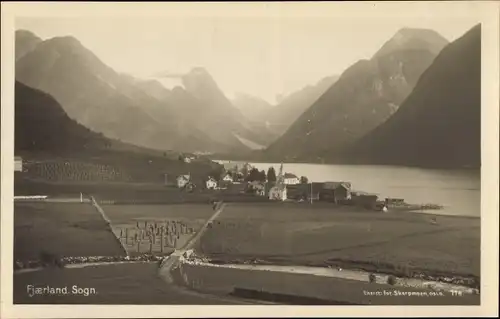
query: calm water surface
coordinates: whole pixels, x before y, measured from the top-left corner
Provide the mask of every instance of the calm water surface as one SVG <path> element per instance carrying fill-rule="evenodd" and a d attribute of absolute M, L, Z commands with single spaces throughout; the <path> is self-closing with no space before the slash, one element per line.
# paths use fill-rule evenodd
<path fill-rule="evenodd" d="M 406 202 L 414 204 L 423 204 L 428 203 L 444 205 L 444 209 L 432 213 L 452 215 L 474 216 L 479 217 L 481 196 L 480 189 L 480 170 L 448 170 L 428 169 L 394 166 L 348 165 L 339 165 L 284 163 L 284 172 L 294 173 L 298 176 L 307 176 L 310 181 L 318 182 L 329 181 L 342 181 L 351 182 L 353 190 L 363 191 L 377 194 L 382 199 L 386 197 L 404 198 Z M 266 170 L 273 165 L 278 174 L 280 163 L 249 163 L 260 170 Z M 226 164 L 229 161 L 218 161 Z M 239 164 L 244 162 L 233 162 Z"/>

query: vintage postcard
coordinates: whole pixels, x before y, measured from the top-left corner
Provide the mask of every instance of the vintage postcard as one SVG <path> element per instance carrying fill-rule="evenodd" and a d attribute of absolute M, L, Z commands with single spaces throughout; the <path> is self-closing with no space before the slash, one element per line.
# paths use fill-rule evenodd
<path fill-rule="evenodd" d="M 146 317 L 401 316 L 471 316 L 498 315 L 498 217 L 499 5 L 495 2 L 392 2 L 118 3 L 2 3 L 2 105 L 1 318 L 62 317 Z"/>

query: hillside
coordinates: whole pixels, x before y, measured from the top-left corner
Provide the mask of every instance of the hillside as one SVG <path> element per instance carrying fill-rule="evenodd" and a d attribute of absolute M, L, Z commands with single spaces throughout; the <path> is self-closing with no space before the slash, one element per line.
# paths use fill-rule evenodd
<path fill-rule="evenodd" d="M 49 95 L 41 91 L 33 89 L 21 83 L 16 81 L 15 88 L 15 152 L 18 153 L 24 151 L 52 151 L 56 152 L 61 151 L 72 151 L 89 149 L 105 149 L 111 147 L 112 141 L 104 137 L 100 134 L 93 132 L 75 121 L 69 118 L 57 101 Z"/>
<path fill-rule="evenodd" d="M 240 114 L 232 114 L 233 108 L 207 72 L 197 67 L 182 78 L 184 87 L 179 89 L 176 95 L 156 81 L 143 81 L 117 72 L 105 64 L 74 37 L 55 37 L 39 43 L 16 61 L 16 80 L 36 89 L 49 93 L 61 103 L 69 117 L 87 127 L 108 137 L 144 147 L 157 149 L 163 151 L 171 150 L 191 152 L 198 151 L 216 152 L 236 151 L 241 152 L 249 149 L 233 134 L 239 134 L 248 139 L 262 141 L 266 139 L 258 129 L 244 122 L 244 117 Z M 22 31 L 17 31 L 16 42 L 22 43 Z"/>
<path fill-rule="evenodd" d="M 263 99 L 258 97 L 243 93 L 238 93 L 235 97 L 231 102 L 244 116 L 251 120 L 260 122 L 264 120 L 274 106 L 269 103 Z"/>
<path fill-rule="evenodd" d="M 477 25 L 463 36 L 444 48 L 432 64 L 421 77 L 414 89 L 394 116 L 385 123 L 368 134 L 346 152 L 346 161 L 360 163 L 393 164 L 444 167 L 480 167 L 481 161 L 481 26 Z"/>
<path fill-rule="evenodd" d="M 266 150 L 265 157 L 271 160 L 293 160 L 320 161 L 353 142 L 384 122 L 396 112 L 401 104 L 410 93 L 421 75 L 433 61 L 436 55 L 448 42 L 434 31 L 415 29 L 402 29 L 389 39 L 371 59 L 359 61 L 343 72 L 338 80 L 308 109 L 294 122 L 287 132 Z"/>
<path fill-rule="evenodd" d="M 277 132 L 279 136 L 283 135 L 294 122 L 310 107 L 339 79 L 339 76 L 330 76 L 322 79 L 313 85 L 309 85 L 299 90 L 293 92 L 281 98 L 279 103 L 271 111 L 266 119 L 269 123 Z"/>
<path fill-rule="evenodd" d="M 260 123 L 268 130 L 270 141 L 265 145 L 269 145 L 286 132 L 286 131 L 302 113 L 306 110 L 332 85 L 338 80 L 338 76 L 330 76 L 322 79 L 313 85 L 309 85 L 301 89 L 281 97 L 276 105 L 272 105 L 266 101 L 257 97 L 251 96 L 247 94 L 238 94 L 232 101 L 233 105 L 243 113 L 244 115 L 255 123 Z"/>
<path fill-rule="evenodd" d="M 30 31 L 22 30 L 17 30 L 15 34 L 16 41 L 15 42 L 15 59 L 16 61 L 34 49 L 42 40 Z"/>
<path fill-rule="evenodd" d="M 93 181 L 97 178 L 104 178 L 109 181 L 133 181 L 162 183 L 164 173 L 177 174 L 185 174 L 189 172 L 195 176 L 206 176 L 217 164 L 202 160 L 188 164 L 178 160 L 178 153 L 157 151 L 139 147 L 104 137 L 102 134 L 93 132 L 70 118 L 64 111 L 60 104 L 51 96 L 41 91 L 29 87 L 16 81 L 15 90 L 15 155 L 22 155 L 28 169 L 24 176 L 30 178 L 41 178 L 45 180 L 82 181 Z"/>
<path fill-rule="evenodd" d="M 200 67 L 196 67 L 181 77 L 184 90 L 192 97 L 190 105 L 196 113 L 188 119 L 193 122 L 195 127 L 211 138 L 211 139 L 227 146 L 227 150 L 237 152 L 248 151 L 248 148 L 240 141 L 239 136 L 259 144 L 267 143 L 268 137 L 266 130 L 258 123 L 254 123 L 244 116 L 241 111 L 234 107 L 231 102 L 224 94 L 209 72 L 205 69 Z"/>

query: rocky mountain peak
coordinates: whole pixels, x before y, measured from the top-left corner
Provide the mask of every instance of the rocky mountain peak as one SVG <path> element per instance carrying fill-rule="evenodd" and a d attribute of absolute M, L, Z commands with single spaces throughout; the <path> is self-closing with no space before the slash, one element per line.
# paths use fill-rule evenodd
<path fill-rule="evenodd" d="M 434 54 L 438 54 L 449 42 L 442 36 L 434 30 L 405 27 L 397 31 L 393 37 L 383 45 L 381 49 L 376 53 L 374 57 L 380 57 L 396 51 L 407 50 L 420 50 L 424 49 L 428 50 Z"/>

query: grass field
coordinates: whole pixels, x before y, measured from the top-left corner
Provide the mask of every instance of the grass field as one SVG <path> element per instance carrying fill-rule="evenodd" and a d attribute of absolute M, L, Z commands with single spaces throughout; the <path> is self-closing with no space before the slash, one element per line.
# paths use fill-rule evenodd
<path fill-rule="evenodd" d="M 365 282 L 328 277 L 292 273 L 263 271 L 253 271 L 212 267 L 197 266 L 184 264 L 182 270 L 190 288 L 195 290 L 209 292 L 215 294 L 229 294 L 236 288 L 250 289 L 261 292 L 322 299 L 325 305 L 345 304 L 364 305 L 368 304 L 377 305 L 480 305 L 480 295 L 470 295 L 454 296 L 449 292 L 444 292 L 442 296 L 398 296 L 396 291 L 415 292 L 420 290 L 413 288 L 391 286 L 387 284 L 372 284 Z M 367 296 L 364 292 L 378 292 L 388 291 L 392 292 L 393 296 Z M 302 304 L 299 297 L 296 302 L 283 302 L 285 303 L 298 305 Z"/>
<path fill-rule="evenodd" d="M 42 195 L 61 197 L 79 197 L 81 193 L 92 194 L 97 201 L 104 202 L 114 201 L 118 204 L 160 204 L 193 203 L 201 203 L 208 204 L 211 200 L 218 199 L 230 202 L 264 202 L 269 200 L 266 197 L 249 194 L 240 194 L 233 191 L 224 191 L 202 190 L 198 189 L 192 193 L 187 192 L 174 187 L 165 186 L 160 183 L 122 183 L 118 182 L 110 183 L 86 182 L 56 182 L 37 180 L 38 181 L 25 179 L 20 176 L 15 176 L 14 193 L 16 196 L 25 195 Z"/>
<path fill-rule="evenodd" d="M 39 271 L 14 275 L 14 304 L 127 304 L 131 305 L 180 304 L 196 304 L 200 305 L 215 304 L 242 304 L 243 302 L 237 299 L 228 297 L 220 297 L 198 294 L 166 284 L 157 275 L 157 263 L 140 263 L 136 264 L 107 265 L 72 269 L 46 269 Z M 84 290 L 80 292 L 85 292 L 84 288 L 95 288 L 95 294 L 90 294 L 90 289 L 88 296 L 81 294 L 53 295 L 37 295 L 30 297 L 27 292 L 27 285 L 32 285 L 36 287 L 44 287 L 48 286 L 56 288 L 68 287 L 68 291 L 72 292 L 74 285 Z"/>
<path fill-rule="evenodd" d="M 432 224 L 430 215 L 410 213 L 382 213 L 326 204 L 260 203 L 227 203 L 224 210 L 209 227 L 196 248 L 198 252 L 216 261 L 234 263 L 256 260 L 278 264 L 337 266 L 381 272 L 399 267 L 405 267 L 430 274 L 447 274 L 480 277 L 480 220 L 476 218 L 437 216 L 437 224 Z M 100 266 L 77 269 L 47 269 L 37 272 L 15 275 L 15 303 L 178 304 L 227 304 L 235 301 L 177 291 L 175 286 L 168 285 L 157 276 L 157 263 Z M 61 256 L 123 255 L 122 248 L 99 213 L 90 204 L 40 203 L 15 203 L 15 260 L 37 259 L 42 250 Z M 192 289 L 226 295 L 235 288 L 260 289 L 273 293 L 284 293 L 326 299 L 336 302 L 367 303 L 362 291 L 371 287 L 364 283 L 305 275 L 237 270 L 196 268 L 188 265 L 183 267 L 189 276 Z M 175 244 L 163 242 L 166 246 L 180 248 L 214 212 L 212 205 L 206 204 L 172 205 L 102 205 L 111 223 L 112 229 L 118 236 L 125 229 L 143 228 L 148 225 L 169 226 L 170 237 L 177 236 Z M 61 296 L 28 297 L 25 290 L 28 284 L 38 285 L 94 287 L 99 295 L 84 296 L 78 295 Z M 477 304 L 477 297 L 465 300 L 450 299 L 413 301 L 412 304 Z M 374 304 L 410 304 L 406 296 L 399 299 L 367 299 Z M 147 252 L 150 242 L 140 242 L 140 252 Z M 153 253 L 161 252 L 158 238 L 153 247 Z M 339 298 L 341 292 L 348 291 L 347 298 Z M 134 241 L 127 249 L 134 250 Z"/>
<path fill-rule="evenodd" d="M 14 207 L 14 258 L 19 261 L 34 260 L 38 259 L 43 251 L 61 257 L 68 256 L 120 256 L 125 254 L 110 228 L 93 206 L 89 204 L 71 203 L 16 203 Z"/>
<path fill-rule="evenodd" d="M 437 224 L 430 223 L 432 215 L 412 213 L 385 213 L 362 210 L 355 208 L 321 204 L 265 203 L 228 203 L 220 216 L 215 220 L 201 239 L 196 249 L 201 253 L 211 258 L 226 262 L 242 262 L 254 259 L 280 264 L 315 265 L 323 266 L 335 265 L 347 268 L 358 268 L 370 271 L 387 271 L 391 272 L 408 270 L 436 275 L 455 275 L 480 277 L 480 220 L 476 218 L 444 216 L 437 216 Z M 104 209 L 114 225 L 133 224 L 141 220 L 157 221 L 176 220 L 196 229 L 214 213 L 210 205 L 192 204 L 190 205 L 106 205 Z"/>
<path fill-rule="evenodd" d="M 437 216 L 437 225 L 430 222 L 431 215 L 411 213 L 383 213 L 368 211 L 358 211 L 334 206 L 283 204 L 229 204 L 211 228 L 203 236 L 198 249 L 207 256 L 227 261 L 247 260 L 252 258 L 267 259 L 276 263 L 325 265 L 332 264 L 341 266 L 366 268 L 372 265 L 399 267 L 436 274 L 457 274 L 467 276 L 480 276 L 480 220 L 476 218 L 441 216 Z M 372 271 L 377 269 L 365 269 Z"/>

